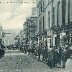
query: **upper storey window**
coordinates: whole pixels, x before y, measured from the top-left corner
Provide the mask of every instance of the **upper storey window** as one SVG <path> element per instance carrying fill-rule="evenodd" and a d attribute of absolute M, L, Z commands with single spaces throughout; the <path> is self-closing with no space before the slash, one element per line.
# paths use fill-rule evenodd
<path fill-rule="evenodd" d="M 50 4 L 52 0 L 48 0 L 48 4 Z"/>

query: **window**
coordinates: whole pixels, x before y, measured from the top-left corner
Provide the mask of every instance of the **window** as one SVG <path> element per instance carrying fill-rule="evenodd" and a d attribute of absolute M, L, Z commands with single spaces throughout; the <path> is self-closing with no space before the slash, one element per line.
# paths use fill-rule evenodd
<path fill-rule="evenodd" d="M 43 32 L 44 30 L 44 15 L 43 17 Z"/>
<path fill-rule="evenodd" d="M 41 13 L 42 11 L 42 2 L 41 4 Z"/>
<path fill-rule="evenodd" d="M 41 19 L 39 22 L 39 32 L 41 32 Z"/>
<path fill-rule="evenodd" d="M 39 7 L 39 15 L 40 13 L 40 5 Z"/>
<path fill-rule="evenodd" d="M 51 0 L 48 0 L 48 2 L 51 2 Z"/>
<path fill-rule="evenodd" d="M 65 15 L 66 11 L 65 13 L 66 9 L 66 0 L 62 0 L 62 24 L 66 25 L 65 24 Z M 69 1 L 70 0 L 68 0 L 68 1 Z"/>
<path fill-rule="evenodd" d="M 42 17 L 39 22 L 39 32 L 43 31 L 42 30 Z"/>
<path fill-rule="evenodd" d="M 53 0 L 48 0 L 48 5 L 51 1 Z"/>
<path fill-rule="evenodd" d="M 39 3 L 39 15 L 42 11 L 42 3 Z"/>
<path fill-rule="evenodd" d="M 53 6 L 53 12 L 52 10 L 53 14 L 53 18 L 52 16 L 53 20 L 52 23 L 54 26 L 55 22 L 55 8 Z"/>
<path fill-rule="evenodd" d="M 70 0 L 68 0 L 68 25 L 70 21 L 70 18 L 72 15 L 70 17 L 70 13 L 72 13 L 72 12 L 69 11 L 72 11 L 71 9 L 72 9 L 71 7 L 70 9 L 71 4 Z"/>
<path fill-rule="evenodd" d="M 50 10 L 48 13 L 48 26 L 50 29 Z"/>
<path fill-rule="evenodd" d="M 57 26 L 59 26 L 59 16 L 60 12 L 59 14 L 60 10 L 60 0 L 57 4 Z"/>
<path fill-rule="evenodd" d="M 44 0 L 43 2 L 43 11 L 44 9 Z"/>

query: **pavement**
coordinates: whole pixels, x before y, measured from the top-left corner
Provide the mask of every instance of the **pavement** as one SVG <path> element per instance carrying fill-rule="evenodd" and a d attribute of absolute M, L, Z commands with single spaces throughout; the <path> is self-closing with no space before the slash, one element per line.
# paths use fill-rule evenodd
<path fill-rule="evenodd" d="M 66 67 L 65 69 L 57 68 L 52 68 L 52 69 L 48 67 L 45 63 L 41 62 L 36 59 L 35 60 L 32 56 L 31 58 L 31 55 L 29 55 L 22 53 L 18 50 L 6 50 L 6 52 L 3 58 L 0 59 L 0 72 L 72 72 L 72 60 L 68 59 L 70 60 L 67 60 Z"/>

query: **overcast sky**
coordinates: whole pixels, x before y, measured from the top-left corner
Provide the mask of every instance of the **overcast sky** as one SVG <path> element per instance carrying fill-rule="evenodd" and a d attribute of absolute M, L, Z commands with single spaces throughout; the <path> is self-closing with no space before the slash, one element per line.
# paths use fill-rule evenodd
<path fill-rule="evenodd" d="M 0 0 L 1 4 L 0 2 L 0 23 L 3 27 L 3 29 L 16 29 L 24 27 L 23 26 L 24 21 L 25 23 L 26 18 L 30 16 L 32 12 L 31 13 L 32 9 L 30 8 L 35 7 L 36 3 L 32 3 L 36 1 L 37 0 Z M 18 2 L 16 3 L 9 3 L 11 2 Z M 8 3 L 7 4 L 7 2 L 8 2 Z M 21 3 L 22 2 L 24 3 Z M 27 2 L 29 3 L 26 3 Z"/>

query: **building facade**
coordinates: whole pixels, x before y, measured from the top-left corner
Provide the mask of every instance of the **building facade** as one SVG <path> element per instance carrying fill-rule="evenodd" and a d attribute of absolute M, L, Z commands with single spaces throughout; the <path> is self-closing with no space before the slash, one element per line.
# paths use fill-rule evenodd
<path fill-rule="evenodd" d="M 45 11 L 46 5 L 46 0 L 39 0 L 38 2 L 37 0 L 37 4 L 38 14 L 38 29 L 39 27 L 38 31 L 39 29 L 38 34 L 38 46 L 41 45 L 43 45 L 46 38 L 46 9 Z"/>
<path fill-rule="evenodd" d="M 37 9 L 38 8 L 34 7 L 32 9 L 32 15 L 29 17 L 27 17 L 25 23 L 23 24 L 24 36 L 24 43 L 25 41 L 24 45 L 26 45 L 30 48 L 32 48 L 33 44 L 34 44 L 38 41 L 37 40 L 36 36 L 38 32 L 38 27 L 37 23 L 38 25 L 37 21 L 38 22 Z"/>
<path fill-rule="evenodd" d="M 36 36 L 35 38 L 36 31 L 37 21 L 37 17 L 28 17 L 24 25 L 24 30 L 26 43 L 29 44 L 29 45 L 31 48 L 34 43 Z"/>
<path fill-rule="evenodd" d="M 41 42 L 45 40 L 47 41 L 47 48 L 52 47 L 52 49 L 55 45 L 59 46 L 60 45 L 64 45 L 66 43 L 71 43 L 72 41 L 71 24 L 72 26 L 71 22 L 72 24 L 71 18 L 72 20 L 72 7 L 71 9 L 72 6 L 71 5 L 72 1 L 70 0 L 38 0 L 37 2 L 38 16 L 38 29 L 39 27 L 38 36 L 38 42 Z"/>
<path fill-rule="evenodd" d="M 37 7 L 33 7 L 32 10 L 32 15 L 26 19 L 26 20 L 23 26 L 24 30 L 23 28 L 24 36 L 23 34 L 24 45 L 26 45 L 32 47 L 32 45 L 36 43 L 39 47 L 40 44 L 41 46 L 45 46 L 46 48 L 50 48 L 50 47 L 54 48 L 54 46 L 56 46 L 68 44 L 72 43 L 72 7 L 71 9 L 72 5 L 71 7 L 72 0 L 37 0 Z"/>
<path fill-rule="evenodd" d="M 58 28 L 61 27 L 62 23 L 62 0 L 47 0 L 49 1 L 45 3 L 47 3 L 46 6 L 47 4 L 46 11 L 46 20 L 47 34 L 47 41 L 48 47 L 52 47 L 52 49 L 55 45 L 59 45 L 60 40 L 60 36 L 59 33 L 60 32 Z"/>

